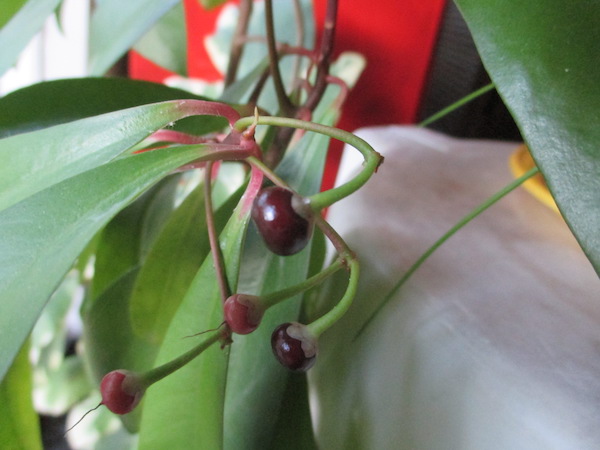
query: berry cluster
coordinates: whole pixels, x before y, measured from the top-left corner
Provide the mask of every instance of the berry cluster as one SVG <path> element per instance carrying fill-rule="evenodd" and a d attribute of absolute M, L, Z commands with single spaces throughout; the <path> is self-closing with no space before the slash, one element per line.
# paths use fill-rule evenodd
<path fill-rule="evenodd" d="M 359 268 L 357 259 L 339 235 L 322 217 L 321 210 L 360 188 L 378 167 L 381 157 L 362 140 L 342 131 L 315 125 L 313 130 L 346 141 L 365 154 L 365 164 L 361 173 L 353 180 L 339 187 L 304 198 L 292 190 L 268 168 L 262 163 L 260 149 L 254 138 L 254 129 L 258 123 L 311 129 L 312 124 L 294 119 L 256 117 L 249 123 L 250 118 L 237 120 L 229 137 L 222 141 L 228 145 L 210 144 L 218 158 L 208 152 L 205 160 L 199 159 L 196 164 L 206 164 L 205 199 L 208 231 L 214 265 L 223 303 L 224 325 L 208 334 L 199 344 L 173 360 L 143 373 L 115 370 L 105 375 L 101 382 L 102 404 L 116 414 L 127 414 L 134 409 L 149 386 L 184 366 L 217 341 L 223 346 L 231 344 L 232 333 L 243 335 L 251 333 L 258 328 L 268 308 L 316 286 L 339 269 L 346 269 L 349 273 L 349 282 L 345 293 L 336 306 L 314 321 L 306 325 L 294 321 L 281 324 L 272 332 L 271 343 L 273 353 L 279 363 L 290 370 L 303 372 L 315 365 L 318 349 L 317 341 L 320 335 L 334 324 L 348 309 L 356 292 Z M 212 162 L 219 159 L 245 160 L 252 168 L 252 176 L 241 204 L 248 205 L 250 215 L 267 248 L 275 254 L 286 257 L 302 251 L 310 241 L 315 225 L 330 240 L 337 252 L 337 258 L 326 268 L 302 282 L 279 291 L 258 296 L 239 292 L 231 294 L 229 288 L 212 216 L 210 193 Z M 261 188 L 264 174 L 275 184 Z"/>

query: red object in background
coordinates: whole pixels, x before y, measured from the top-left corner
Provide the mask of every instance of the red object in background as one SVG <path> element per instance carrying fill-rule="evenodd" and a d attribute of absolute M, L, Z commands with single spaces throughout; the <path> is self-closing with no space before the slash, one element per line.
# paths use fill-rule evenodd
<path fill-rule="evenodd" d="M 420 100 L 426 82 L 428 70 L 446 0 L 339 0 L 337 30 L 335 41 L 336 55 L 344 51 L 357 51 L 367 58 L 367 66 L 356 86 L 350 93 L 338 126 L 343 129 L 352 130 L 371 125 L 415 123 Z M 214 32 L 216 20 L 221 8 L 204 11 L 197 0 L 184 0 L 188 35 L 188 76 L 213 81 L 223 78 L 210 61 L 204 45 L 204 37 Z M 130 75 L 134 78 L 160 82 L 170 74 L 134 53 L 130 58 Z M 343 144 L 333 141 L 328 157 L 328 167 L 323 183 L 323 189 L 330 188 L 333 184 Z M 314 0 L 317 29 L 322 29 L 327 0 Z"/>

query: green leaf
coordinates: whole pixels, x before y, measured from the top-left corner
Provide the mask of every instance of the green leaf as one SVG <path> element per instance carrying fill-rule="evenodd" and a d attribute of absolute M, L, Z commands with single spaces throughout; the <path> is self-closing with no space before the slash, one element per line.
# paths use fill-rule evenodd
<path fill-rule="evenodd" d="M 161 84 L 118 78 L 83 78 L 79 79 L 56 80 L 37 84 L 13 92 L 0 99 L 0 137 L 7 137 L 12 135 L 73 121 L 79 119 L 151 103 L 181 99 L 206 99 L 180 89 L 171 88 Z M 198 134 L 203 134 L 218 130 L 227 123 L 220 117 L 202 116 L 183 119 L 175 125 L 175 129 Z"/>
<path fill-rule="evenodd" d="M 210 250 L 204 208 L 204 194 L 201 186 L 192 192 L 172 215 L 149 252 L 137 279 L 132 295 L 130 310 L 132 325 L 135 333 L 156 344 L 161 343 L 172 319 L 197 272 Z M 215 212 L 215 223 L 218 230 L 222 229 L 239 199 L 239 195 L 233 195 L 225 205 Z"/>
<path fill-rule="evenodd" d="M 26 2 L 26 0 L 4 0 L 2 9 L 0 9 L 0 28 L 4 26 L 21 8 Z"/>
<path fill-rule="evenodd" d="M 182 116 L 178 102 L 164 102 L 116 112 L 52 127 L 32 133 L 23 134 L 0 140 L 0 159 L 4 162 L 0 168 L 0 210 L 67 178 L 78 174 L 111 160 L 153 132 Z"/>
<path fill-rule="evenodd" d="M 104 0 L 98 3 L 91 20 L 90 27 L 90 53 L 89 70 L 90 74 L 100 76 L 105 74 L 115 62 L 165 14 L 179 2 L 175 0 L 130 0 L 126 2 L 119 0 Z"/>
<path fill-rule="evenodd" d="M 187 40 L 185 19 L 183 3 L 181 2 L 168 12 L 135 44 L 134 49 L 148 59 L 160 66 L 172 72 L 185 76 L 187 73 Z"/>
<path fill-rule="evenodd" d="M 500 94 L 514 117 L 565 219 L 599 275 L 600 273 L 600 132 L 600 74 L 597 69 L 600 46 L 600 8 L 598 2 L 549 0 L 542 2 L 475 0 L 457 0 L 472 33 L 483 61 Z"/>
<path fill-rule="evenodd" d="M 31 369 L 28 357 L 28 345 L 24 345 L 0 386 L 0 442 L 3 448 L 18 450 L 31 450 L 42 449 L 41 437 L 38 417 L 33 408 L 31 393 Z"/>
<path fill-rule="evenodd" d="M 172 215 L 156 242 L 150 249 L 146 260 L 137 279 L 132 295 L 130 312 L 133 328 L 136 334 L 156 344 L 160 343 L 178 306 L 200 266 L 210 249 L 207 237 L 204 210 L 203 188 L 196 188 Z"/>
<path fill-rule="evenodd" d="M 42 27 L 47 17 L 50 16 L 62 0 L 29 0 L 26 4 L 21 7 L 0 30 L 0 47 L 2 50 L 0 53 L 0 76 L 14 65 L 22 51 L 34 36 Z M 2 9 L 4 10 L 4 0 L 3 1 Z M 4 20 L 8 17 L 4 15 Z"/>
<path fill-rule="evenodd" d="M 157 150 L 112 162 L 63 181 L 28 198 L 0 212 L 0 316 L 0 377 L 3 377 L 50 295 L 88 242 L 106 222 L 135 198 L 170 171 L 200 156 L 199 150 L 191 148 L 179 151 L 171 149 Z"/>
<path fill-rule="evenodd" d="M 198 448 L 222 448 L 224 395 L 227 374 L 228 348 L 223 350 L 214 345 L 186 366 L 150 388 L 146 394 L 140 439 L 140 447 L 161 449 L 166 447 L 185 448 L 191 445 Z M 186 295 L 176 313 L 167 332 L 157 360 L 156 365 L 172 360 L 193 346 L 196 338 L 182 339 L 193 334 L 215 328 L 220 325 L 223 319 L 220 293 L 215 280 L 216 275 L 212 259 L 209 254 L 194 278 Z M 240 258 L 250 211 L 247 202 L 247 197 L 243 196 L 221 235 L 220 244 L 227 271 L 228 280 L 232 290 L 236 289 Z M 165 422 L 164 417 L 169 417 L 169 423 Z"/>
<path fill-rule="evenodd" d="M 151 243 L 166 221 L 174 208 L 175 191 L 181 179 L 179 175 L 173 175 L 162 180 L 120 212 L 106 225 L 99 236 L 95 255 L 94 272 L 90 294 L 82 307 L 83 311 L 106 289 L 131 270 L 142 265 L 146 253 L 145 246 L 150 247 Z"/>

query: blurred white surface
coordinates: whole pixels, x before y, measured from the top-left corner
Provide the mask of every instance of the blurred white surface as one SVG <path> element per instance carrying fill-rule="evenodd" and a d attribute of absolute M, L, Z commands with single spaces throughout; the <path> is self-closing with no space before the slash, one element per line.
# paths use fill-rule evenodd
<path fill-rule="evenodd" d="M 506 160 L 517 144 L 452 139 L 417 127 L 393 127 L 363 129 L 357 133 L 386 157 L 384 164 L 363 189 L 330 208 L 329 220 L 359 256 L 362 266 L 359 294 L 348 315 L 321 337 L 319 360 L 309 374 L 311 405 L 319 445 L 324 449 L 600 449 L 600 281 L 561 217 L 519 187 L 452 237 L 413 276 L 355 341 L 356 331 L 406 269 L 454 223 L 489 196 L 512 180 Z M 342 182 L 357 171 L 363 159 L 357 151 L 346 150 L 338 182 Z M 339 280 L 325 296 L 334 302 L 342 295 L 346 280 Z"/>
<path fill-rule="evenodd" d="M 81 77 L 87 75 L 88 35 L 88 30 L 90 10 L 90 0 L 64 0 L 60 8 L 60 25 L 55 16 L 49 17 L 41 32 L 34 38 L 22 53 L 16 65 L 0 78 L 0 97 L 12 91 L 38 82 L 62 78 Z"/>

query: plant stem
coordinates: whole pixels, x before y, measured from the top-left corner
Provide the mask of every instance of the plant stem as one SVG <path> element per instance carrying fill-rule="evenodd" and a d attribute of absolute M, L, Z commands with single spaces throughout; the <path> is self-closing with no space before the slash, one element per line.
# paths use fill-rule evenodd
<path fill-rule="evenodd" d="M 350 273 L 348 286 L 341 300 L 328 312 L 313 322 L 307 325 L 308 330 L 316 339 L 325 331 L 337 322 L 346 312 L 349 308 L 356 294 L 358 283 L 360 268 L 359 263 L 357 259 L 352 259 L 349 263 L 349 269 Z"/>
<path fill-rule="evenodd" d="M 242 56 L 245 43 L 245 39 L 253 7 L 253 0 L 241 0 L 239 7 L 239 15 L 232 41 L 232 45 L 224 82 L 225 89 L 235 81 L 240 61 Z"/>
<path fill-rule="evenodd" d="M 322 37 L 320 52 L 317 65 L 317 73 L 314 88 L 309 95 L 304 105 L 305 108 L 311 111 L 315 109 L 323 95 L 327 86 L 327 77 L 329 73 L 330 64 L 334 46 L 334 41 L 337 19 L 338 0 L 328 0 Z"/>
<path fill-rule="evenodd" d="M 341 259 L 338 259 L 328 267 L 315 275 L 298 284 L 276 292 L 260 296 L 260 304 L 266 309 L 273 306 L 281 301 L 294 296 L 311 288 L 319 284 L 331 275 L 342 268 L 344 264 Z"/>
<path fill-rule="evenodd" d="M 337 139 L 350 145 L 359 150 L 365 159 L 362 170 L 351 180 L 342 185 L 327 191 L 318 193 L 307 198 L 311 209 L 317 214 L 321 210 L 346 197 L 362 187 L 371 176 L 375 172 L 382 161 L 382 156 L 373 149 L 367 142 L 351 133 L 335 128 L 311 122 L 304 121 L 296 119 L 266 116 L 262 116 L 258 118 L 258 124 L 267 125 L 296 128 L 319 133 Z M 237 121 L 234 125 L 234 129 L 242 130 L 254 123 L 256 117 L 246 117 Z"/>
<path fill-rule="evenodd" d="M 491 83 L 485 86 L 464 97 L 438 112 L 418 124 L 419 126 L 424 127 L 436 121 L 455 110 L 461 107 L 467 103 L 488 92 L 494 89 L 495 85 Z"/>
<path fill-rule="evenodd" d="M 538 168 L 534 167 L 520 177 L 516 179 L 488 198 L 461 219 L 443 235 L 416 260 L 414 264 L 410 267 L 393 287 L 365 322 L 356 334 L 354 340 L 358 338 L 368 326 L 374 318 L 393 297 L 404 284 L 425 261 L 443 244 L 452 236 L 472 220 L 529 179 L 539 172 Z"/>
<path fill-rule="evenodd" d="M 173 360 L 153 369 L 141 374 L 140 375 L 140 380 L 143 386 L 146 388 L 174 372 L 187 364 L 220 339 L 223 333 L 221 330 L 217 330 L 216 332 L 188 351 Z"/>
<path fill-rule="evenodd" d="M 264 0 L 266 33 L 269 56 L 270 69 L 279 106 L 283 115 L 288 116 L 293 114 L 294 107 L 287 95 L 283 82 L 279 68 L 279 56 L 277 50 L 277 44 L 275 36 L 272 0 Z"/>
<path fill-rule="evenodd" d="M 272 182 L 276 185 L 285 188 L 289 188 L 288 184 L 282 179 L 272 170 L 256 157 L 253 156 L 246 159 L 247 162 L 259 170 Z"/>
<path fill-rule="evenodd" d="M 215 162 L 209 161 L 205 169 L 204 189 L 205 203 L 205 212 L 207 228 L 213 263 L 215 269 L 217 281 L 221 295 L 222 303 L 224 303 L 231 293 L 227 281 L 225 265 L 224 265 L 215 225 L 214 218 L 212 198 L 212 169 Z"/>

